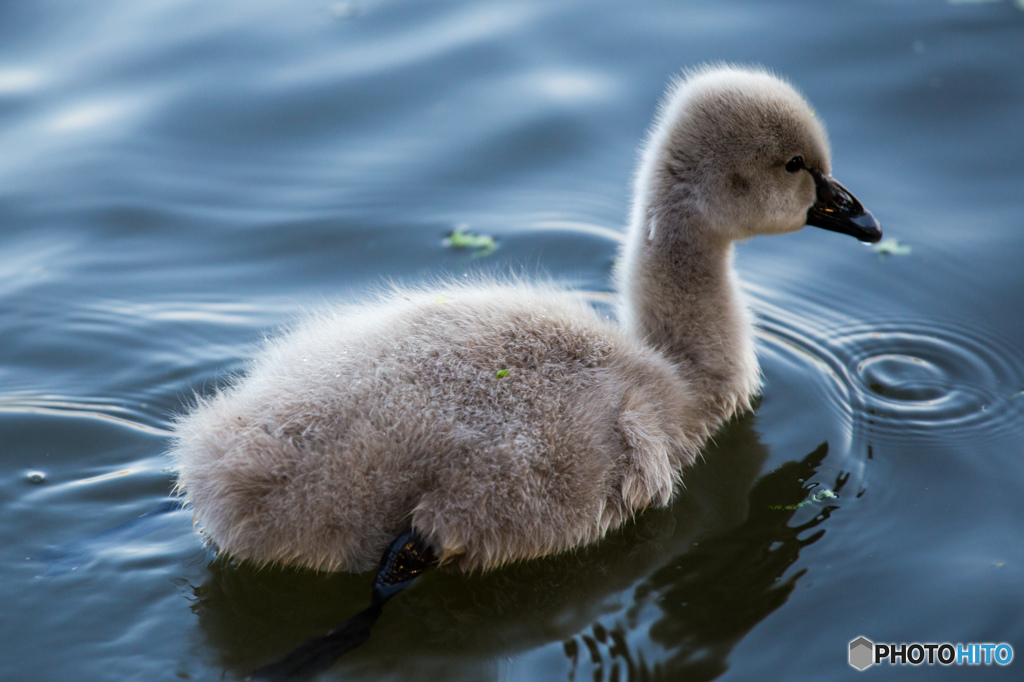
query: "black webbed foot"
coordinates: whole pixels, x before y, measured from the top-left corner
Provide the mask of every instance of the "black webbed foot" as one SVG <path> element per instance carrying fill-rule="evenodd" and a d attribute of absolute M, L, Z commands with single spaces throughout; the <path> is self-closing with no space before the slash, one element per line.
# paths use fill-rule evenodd
<path fill-rule="evenodd" d="M 373 584 L 373 601 L 382 603 L 404 589 L 424 571 L 436 563 L 437 559 L 433 550 L 419 535 L 415 530 L 409 530 L 398 537 L 389 547 L 382 557 L 378 571 Z"/>

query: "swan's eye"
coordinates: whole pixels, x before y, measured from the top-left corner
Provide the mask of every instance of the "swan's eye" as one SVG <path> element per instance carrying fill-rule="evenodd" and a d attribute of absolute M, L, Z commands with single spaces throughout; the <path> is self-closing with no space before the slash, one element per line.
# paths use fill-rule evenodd
<path fill-rule="evenodd" d="M 804 168 L 804 161 L 802 157 L 798 155 L 789 160 L 786 164 L 785 168 L 787 172 L 791 173 L 795 173 Z"/>

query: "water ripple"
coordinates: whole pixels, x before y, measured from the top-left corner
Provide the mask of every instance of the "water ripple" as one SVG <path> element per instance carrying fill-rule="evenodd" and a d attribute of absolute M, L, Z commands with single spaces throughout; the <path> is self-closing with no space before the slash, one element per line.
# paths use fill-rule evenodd
<path fill-rule="evenodd" d="M 907 319 L 851 323 L 828 311 L 787 311 L 754 294 L 763 341 L 797 350 L 824 369 L 825 375 L 831 378 L 824 393 L 835 414 L 846 416 L 852 426 L 864 425 L 871 433 L 904 434 L 933 438 L 998 436 L 1019 426 L 1024 416 L 1024 363 L 1018 353 L 993 336 L 961 324 L 935 320 Z"/>
<path fill-rule="evenodd" d="M 156 423 L 145 423 L 148 421 L 153 422 L 153 418 L 135 409 L 119 405 L 110 404 L 100 399 L 88 400 L 75 400 L 53 395 L 22 395 L 18 396 L 0 396 L 0 413 L 21 413 L 38 414 L 59 417 L 74 417 L 98 420 L 156 436 L 167 436 L 171 434 L 167 428 Z"/>
<path fill-rule="evenodd" d="M 858 401 L 873 429 L 894 432 L 909 429 L 916 433 L 938 436 L 976 434 L 997 435 L 1020 424 L 1024 411 L 1024 396 L 1020 395 L 1024 373 L 1019 355 L 995 338 L 975 329 L 936 321 L 908 321 L 849 326 L 832 331 L 826 340 L 847 368 Z"/>

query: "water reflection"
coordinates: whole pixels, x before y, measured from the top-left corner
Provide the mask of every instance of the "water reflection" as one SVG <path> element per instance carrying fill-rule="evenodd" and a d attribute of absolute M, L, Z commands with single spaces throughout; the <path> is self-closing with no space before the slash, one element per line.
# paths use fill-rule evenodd
<path fill-rule="evenodd" d="M 40 70 L 29 68 L 0 68 L 0 96 L 21 95 L 32 91 L 40 87 L 45 80 Z"/>
<path fill-rule="evenodd" d="M 703 461 L 688 472 L 685 491 L 669 509 L 648 511 L 595 547 L 469 577 L 435 570 L 389 604 L 367 643 L 338 663 L 350 678 L 496 677 L 498 658 L 563 640 L 572 674 L 592 674 L 597 679 L 637 679 L 656 657 L 656 667 L 709 678 L 725 669 L 727 654 L 746 632 L 784 602 L 803 571 L 784 576 L 805 547 L 819 538 L 835 504 L 800 505 L 816 485 L 809 482 L 829 451 L 826 445 L 757 479 L 768 453 L 754 429 L 751 414 L 724 427 Z M 281 569 L 262 569 L 217 560 L 211 565 L 207 581 L 193 588 L 193 609 L 218 666 L 241 675 L 317 635 L 367 605 L 371 577 Z M 839 493 L 847 480 L 837 479 L 833 488 Z M 660 613 L 652 619 L 647 614 L 652 606 Z"/>
<path fill-rule="evenodd" d="M 809 482 L 829 452 L 825 443 L 799 461 L 789 462 L 758 479 L 749 493 L 746 516 L 739 525 L 705 536 L 649 575 L 634 591 L 633 604 L 610 625 L 594 624 L 589 631 L 565 642 L 565 653 L 572 663 L 574 679 L 613 680 L 666 679 L 711 680 L 727 670 L 729 653 L 745 634 L 785 602 L 806 569 L 791 571 L 803 548 L 819 540 L 825 532 L 821 526 L 836 508 L 836 504 L 804 505 L 816 484 Z M 709 458 L 725 455 L 724 449 L 762 447 L 739 429 L 720 434 L 717 452 L 709 453 Z M 842 473 L 835 481 L 833 491 L 839 494 L 849 478 Z M 661 648 L 652 647 L 647 638 Z"/>

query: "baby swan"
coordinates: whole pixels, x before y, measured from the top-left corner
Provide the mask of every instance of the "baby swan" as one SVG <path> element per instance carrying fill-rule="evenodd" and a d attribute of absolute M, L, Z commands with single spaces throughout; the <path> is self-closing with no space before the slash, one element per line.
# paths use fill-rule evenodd
<path fill-rule="evenodd" d="M 199 404 L 176 424 L 173 453 L 183 491 L 205 533 L 221 550 L 240 559 L 357 572 L 373 568 L 393 539 L 413 530 L 442 562 L 469 571 L 554 553 L 594 541 L 641 509 L 666 504 L 707 436 L 738 410 L 746 409 L 760 382 L 752 326 L 732 265 L 732 242 L 762 234 L 783 234 L 811 224 L 873 242 L 882 237 L 877 222 L 832 175 L 826 133 L 796 89 L 764 70 L 717 66 L 693 70 L 669 88 L 642 153 L 629 228 L 616 276 L 620 325 L 611 324 L 573 294 L 550 286 L 481 282 L 396 290 L 370 303 L 325 309 L 265 346 L 243 378 Z"/>

